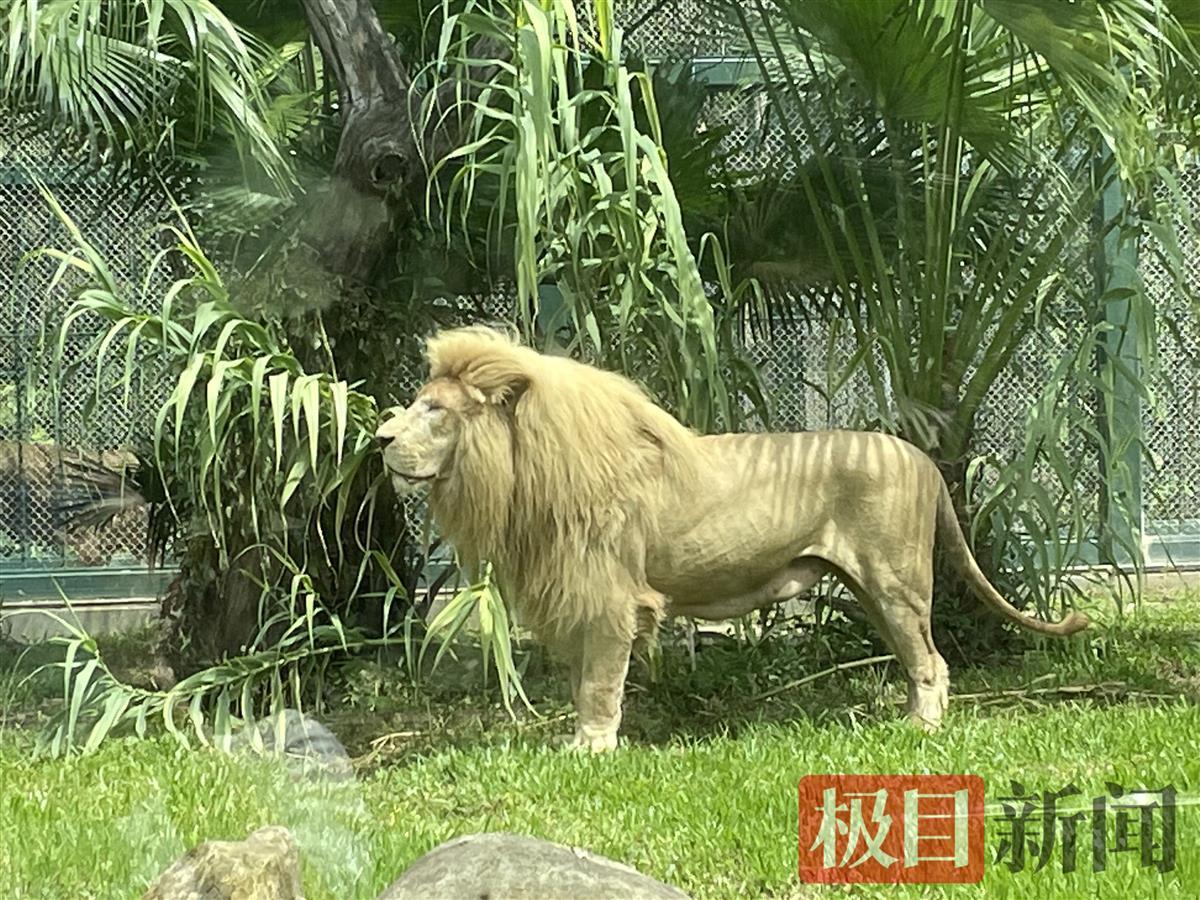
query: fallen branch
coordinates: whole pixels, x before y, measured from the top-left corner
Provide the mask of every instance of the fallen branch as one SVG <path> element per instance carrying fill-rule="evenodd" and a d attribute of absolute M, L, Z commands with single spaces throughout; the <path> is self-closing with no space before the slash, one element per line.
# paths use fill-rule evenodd
<path fill-rule="evenodd" d="M 888 654 L 838 664 L 759 694 L 752 698 L 750 702 L 757 702 L 777 695 L 823 678 L 841 671 L 862 667 L 895 660 L 894 655 Z"/>
<path fill-rule="evenodd" d="M 428 733 L 420 731 L 400 731 L 383 735 L 370 741 L 370 750 L 359 756 L 351 759 L 351 765 L 357 770 L 364 769 L 378 758 L 385 751 L 385 746 L 396 740 L 424 737 Z"/>
<path fill-rule="evenodd" d="M 1088 684 L 1051 686 L 1038 688 L 1023 688 L 952 694 L 952 699 L 969 700 L 987 700 L 1007 698 L 1023 699 L 1049 695 L 1071 695 L 1078 696 L 1102 693 L 1117 693 L 1125 696 L 1152 699 L 1175 699 L 1185 696 L 1184 694 L 1154 692 L 1134 690 L 1125 682 L 1114 681 Z"/>
<path fill-rule="evenodd" d="M 555 716 L 544 718 L 539 718 L 532 721 L 519 722 L 514 725 L 519 730 L 524 730 L 538 728 L 572 718 L 576 714 L 573 712 L 567 712 Z"/>
<path fill-rule="evenodd" d="M 370 741 L 371 747 L 377 747 L 385 743 L 400 739 L 405 739 L 424 736 L 427 733 L 420 731 L 400 731 L 383 735 Z"/>

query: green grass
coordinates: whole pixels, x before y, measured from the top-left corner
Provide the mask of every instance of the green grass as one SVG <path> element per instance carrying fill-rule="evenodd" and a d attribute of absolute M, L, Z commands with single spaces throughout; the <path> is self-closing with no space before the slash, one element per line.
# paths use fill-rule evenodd
<path fill-rule="evenodd" d="M 849 629 L 830 629 L 804 640 L 770 639 L 754 647 L 713 646 L 700 650 L 695 672 L 681 651 L 668 649 L 657 685 L 635 670 L 627 712 L 629 745 L 613 756 L 589 757 L 548 750 L 545 738 L 563 721 L 508 723 L 492 700 L 455 686 L 450 671 L 419 694 L 402 687 L 389 665 L 360 665 L 347 674 L 348 698 L 325 718 L 362 763 L 359 780 L 343 785 L 297 781 L 269 762 L 181 748 L 165 738 L 113 741 L 91 756 L 55 761 L 32 759 L 29 728 L 11 724 L 0 733 L 0 898 L 133 897 L 184 849 L 206 838 L 238 838 L 266 823 L 292 827 L 302 848 L 306 893 L 311 898 L 374 897 L 419 855 L 451 836 L 474 831 L 513 830 L 588 847 L 681 887 L 697 897 L 844 895 L 799 884 L 796 871 L 796 784 L 804 774 L 831 772 L 970 772 L 984 776 L 991 805 L 1013 778 L 1035 791 L 1076 784 L 1082 807 L 1111 780 L 1127 788 L 1172 785 L 1184 796 L 1199 796 L 1200 598 L 1148 604 L 1142 612 L 1066 648 L 1020 639 L 974 666 L 952 663 L 953 690 L 987 697 L 954 700 L 945 727 L 937 736 L 920 735 L 896 717 L 901 690 L 896 671 L 848 671 L 758 703 L 751 698 L 835 661 L 877 651 Z M 1063 875 L 1057 854 L 1045 871 L 1012 873 L 989 862 L 983 886 L 994 897 L 1200 897 L 1200 805 L 1178 810 L 1177 869 L 1162 875 L 1139 868 L 1133 854 L 1110 856 L 1108 871 L 1094 874 L 1082 853 L 1079 872 Z M 553 717 L 564 712 L 562 685 L 535 664 L 529 681 L 539 709 Z M 854 889 L 853 897 L 976 896 L 980 887 L 887 887 Z M 989 858 L 998 847 L 997 820 L 988 820 Z M 1049 691 L 1062 684 L 1087 687 L 1084 695 Z M 387 732 L 401 734 L 374 746 L 370 739 Z M 1042 693 L 1001 694 L 1029 686 Z"/>

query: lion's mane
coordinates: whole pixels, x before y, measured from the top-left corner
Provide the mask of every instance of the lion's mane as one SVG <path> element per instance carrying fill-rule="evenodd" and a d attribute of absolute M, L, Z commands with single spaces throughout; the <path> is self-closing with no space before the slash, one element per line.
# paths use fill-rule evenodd
<path fill-rule="evenodd" d="M 490 328 L 476 326 L 443 331 L 428 341 L 426 351 L 432 379 L 456 379 L 483 407 L 479 414 L 467 417 L 449 474 L 433 491 L 430 504 L 440 527 L 469 567 L 488 559 L 524 624 L 551 643 L 570 637 L 580 626 L 605 621 L 623 634 L 631 634 L 639 615 L 661 616 L 663 600 L 644 580 L 646 544 L 668 492 L 690 482 L 701 449 L 695 435 L 649 399 L 641 388 L 626 378 L 561 357 L 543 355 L 519 344 L 512 336 Z"/>

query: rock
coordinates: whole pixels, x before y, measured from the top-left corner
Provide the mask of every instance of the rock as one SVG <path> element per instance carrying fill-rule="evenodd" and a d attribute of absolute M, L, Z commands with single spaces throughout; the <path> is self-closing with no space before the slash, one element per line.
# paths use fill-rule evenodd
<path fill-rule="evenodd" d="M 264 751 L 269 755 L 279 754 L 285 759 L 294 776 L 342 781 L 354 779 L 354 771 L 349 755 L 340 741 L 330 730 L 316 720 L 294 709 L 289 708 L 259 721 L 256 726 Z M 248 730 L 235 736 L 233 750 L 247 750 L 254 746 Z"/>
<path fill-rule="evenodd" d="M 688 900 L 688 895 L 620 863 L 581 850 L 527 836 L 507 833 L 486 833 L 459 837 L 440 845 L 414 862 L 377 900 L 481 900 L 556 900 L 560 898 L 595 898 L 599 900 Z"/>
<path fill-rule="evenodd" d="M 192 849 L 158 877 L 143 896 L 143 900 L 304 900 L 300 877 L 298 848 L 287 829 L 270 825 L 254 832 L 242 841 L 207 841 Z"/>

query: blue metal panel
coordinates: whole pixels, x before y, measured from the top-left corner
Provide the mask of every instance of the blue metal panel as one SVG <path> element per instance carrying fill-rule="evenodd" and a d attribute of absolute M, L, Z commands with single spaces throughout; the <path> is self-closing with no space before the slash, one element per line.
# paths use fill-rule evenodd
<path fill-rule="evenodd" d="M 1114 178 L 1102 195 L 1096 216 L 1100 226 L 1096 235 L 1095 286 L 1107 329 L 1101 338 L 1099 376 L 1106 389 L 1099 398 L 1103 436 L 1111 463 L 1102 481 L 1103 540 L 1111 558 L 1125 565 L 1133 563 L 1127 548 L 1140 546 L 1145 532 L 1141 491 L 1142 449 L 1142 420 L 1141 397 L 1136 382 L 1142 369 L 1138 353 L 1139 333 L 1132 298 L 1138 289 L 1138 245 L 1136 235 L 1123 227 L 1126 204 L 1121 182 Z M 1110 155 L 1106 149 L 1097 163 L 1097 173 L 1108 166 Z"/>

